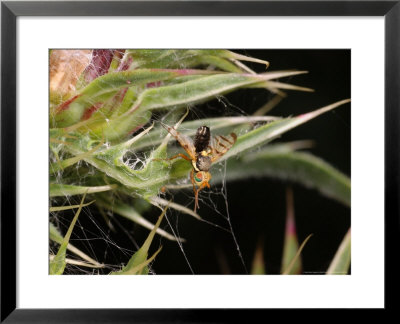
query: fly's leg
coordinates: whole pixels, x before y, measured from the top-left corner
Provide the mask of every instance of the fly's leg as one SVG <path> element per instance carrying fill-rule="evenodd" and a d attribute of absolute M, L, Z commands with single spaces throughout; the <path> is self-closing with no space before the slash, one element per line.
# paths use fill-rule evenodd
<path fill-rule="evenodd" d="M 198 190 L 196 189 L 194 177 L 194 169 L 192 169 L 190 174 L 190 178 L 193 186 L 193 189 L 195 197 L 195 202 L 194 211 L 197 212 L 195 211 L 199 208 L 198 205 Z"/>
<path fill-rule="evenodd" d="M 196 212 L 197 209 L 199 209 L 198 198 L 198 194 L 202 189 L 206 187 L 210 188 L 210 184 L 208 182 L 204 182 L 204 184 L 203 182 L 197 190 L 194 185 L 195 200 L 195 204 L 194 211 Z M 193 173 L 193 171 L 191 174 L 191 178 Z"/>

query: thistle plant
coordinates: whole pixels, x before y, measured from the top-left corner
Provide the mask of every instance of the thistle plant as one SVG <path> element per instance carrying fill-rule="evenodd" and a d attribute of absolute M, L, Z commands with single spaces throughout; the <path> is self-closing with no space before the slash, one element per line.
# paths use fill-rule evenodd
<path fill-rule="evenodd" d="M 251 177 L 272 177 L 298 183 L 317 190 L 328 197 L 350 207 L 350 179 L 317 156 L 298 150 L 308 146 L 309 142 L 270 143 L 281 135 L 309 121 L 350 101 L 346 99 L 291 117 L 264 116 L 275 104 L 270 101 L 254 115 L 211 117 L 199 117 L 195 110 L 200 105 L 240 89 L 259 88 L 275 94 L 277 98 L 285 96 L 287 91 L 313 91 L 308 88 L 283 82 L 281 79 L 306 73 L 306 71 L 268 71 L 269 62 L 225 50 L 51 50 L 50 55 L 50 157 L 49 165 L 50 201 L 50 274 L 63 274 L 67 264 L 94 269 L 103 268 L 103 273 L 118 274 L 148 274 L 161 248 L 152 254 L 148 253 L 155 235 L 184 245 L 184 238 L 159 226 L 169 209 L 203 221 L 202 209 L 194 210 L 190 205 L 193 200 L 184 205 L 174 201 L 174 193 L 181 191 L 191 192 L 192 188 L 189 178 L 192 165 L 183 159 L 166 160 L 177 152 L 185 152 L 178 146 L 172 147 L 177 142 L 162 125 L 169 125 L 185 136 L 192 137 L 200 126 L 207 125 L 214 134 L 237 134 L 237 142 L 209 169 L 212 175 L 211 186 Z M 115 230 L 109 215 L 119 215 L 147 229 L 150 236 L 132 254 L 126 264 L 106 268 L 99 255 L 87 255 L 71 243 L 70 239 L 82 210 L 94 208 L 103 216 L 110 229 Z M 293 247 L 286 249 L 282 273 L 298 273 L 299 254 L 301 250 L 293 231 L 288 231 L 285 245 Z M 350 260 L 348 235 L 329 269 L 330 273 L 347 272 Z M 60 217 L 67 210 L 73 210 L 75 215 L 66 233 L 58 226 Z M 158 222 L 153 224 L 147 216 L 151 206 L 155 206 L 160 210 Z M 258 74 L 247 66 L 248 62 L 264 65 L 266 71 Z M 72 203 L 74 195 L 79 198 L 80 204 Z M 222 173 L 221 165 L 226 165 Z"/>

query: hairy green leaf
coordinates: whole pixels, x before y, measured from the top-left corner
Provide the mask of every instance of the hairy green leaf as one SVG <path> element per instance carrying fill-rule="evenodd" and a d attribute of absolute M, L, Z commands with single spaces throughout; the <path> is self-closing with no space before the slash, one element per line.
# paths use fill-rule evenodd
<path fill-rule="evenodd" d="M 222 161 L 239 153 L 266 143 L 288 131 L 328 111 L 350 102 L 350 100 L 346 99 L 305 114 L 296 117 L 279 120 L 267 124 L 238 137 L 237 141 L 233 147 L 219 160 Z"/>
<path fill-rule="evenodd" d="M 99 136 L 103 134 L 107 140 L 115 140 L 126 135 L 131 130 L 146 122 L 151 118 L 146 114 L 150 111 L 156 109 L 185 106 L 201 103 L 232 91 L 242 87 L 249 86 L 256 83 L 282 77 L 305 73 L 302 71 L 279 71 L 255 75 L 251 74 L 226 73 L 222 74 L 206 75 L 200 78 L 177 84 L 146 89 L 141 93 L 136 102 L 130 110 L 114 119 L 102 124 L 99 128 L 92 131 Z"/>
<path fill-rule="evenodd" d="M 159 217 L 157 222 L 144 243 L 140 249 L 135 253 L 133 255 L 129 261 L 126 266 L 119 271 L 110 273 L 113 275 L 128 275 L 143 274 L 147 274 L 149 270 L 148 270 L 147 266 L 154 258 L 159 252 L 161 248 L 149 259 L 147 259 L 150 246 L 153 240 L 155 234 L 160 225 L 163 218 L 168 208 L 168 205 Z"/>
<path fill-rule="evenodd" d="M 244 70 L 242 66 L 236 63 L 236 61 L 249 61 L 264 64 L 268 67 L 269 63 L 266 61 L 257 59 L 234 53 L 230 51 L 221 49 L 217 50 L 202 49 L 200 50 L 159 50 L 138 49 L 134 50 L 128 50 L 127 54 L 133 58 L 132 67 L 137 68 L 149 67 L 156 68 L 170 68 L 193 67 L 201 65 L 211 65 L 222 70 L 230 72 L 240 72 Z"/>
<path fill-rule="evenodd" d="M 263 253 L 264 255 L 263 243 L 262 239 L 261 241 L 260 239 L 256 247 L 255 253 L 253 257 L 252 265 L 251 270 L 251 274 L 260 275 L 266 274 L 265 263 Z"/>
<path fill-rule="evenodd" d="M 345 175 L 321 159 L 309 153 L 288 151 L 280 150 L 279 145 L 271 148 L 267 147 L 259 152 L 249 154 L 239 159 L 231 159 L 228 163 L 226 174 L 226 180 L 231 181 L 245 179 L 252 177 L 268 177 L 281 179 L 287 181 L 292 181 L 303 185 L 308 188 L 316 189 L 324 195 L 340 202 L 347 206 L 351 205 L 351 186 L 350 179 Z M 222 182 L 222 174 L 215 172 L 212 179 L 213 183 L 218 183 Z"/>
<path fill-rule="evenodd" d="M 334 257 L 328 269 L 326 274 L 331 274 L 340 275 L 347 274 L 349 270 L 351 259 L 351 230 L 349 229 L 345 236 Z"/>
<path fill-rule="evenodd" d="M 97 199 L 97 204 L 102 207 L 112 211 L 150 230 L 153 230 L 155 225 L 148 221 L 141 215 L 131 206 L 127 204 L 121 202 L 117 200 L 110 201 L 105 195 L 101 195 L 101 199 Z M 170 234 L 162 229 L 158 228 L 156 231 L 156 233 L 170 240 L 174 241 L 178 240 L 180 241 L 184 241 L 184 239 L 178 238 Z"/>
<path fill-rule="evenodd" d="M 95 260 L 87 255 L 83 252 L 70 243 L 69 242 L 67 246 L 67 250 L 68 250 L 81 258 L 87 262 L 86 266 L 90 266 L 98 268 L 100 268 L 104 267 L 104 265 L 99 263 Z M 50 240 L 57 243 L 61 245 L 63 242 L 63 237 L 59 231 L 57 229 L 52 223 L 49 224 L 50 234 Z M 83 204 L 82 207 L 86 206 L 92 203 L 93 201 L 88 204 Z M 79 209 L 79 204 L 78 207 Z"/>
<path fill-rule="evenodd" d="M 219 134 L 228 134 L 234 130 L 237 132 L 241 130 L 247 131 L 250 126 L 256 123 L 266 122 L 270 122 L 281 119 L 277 117 L 265 116 L 237 116 L 233 117 L 223 117 L 200 119 L 191 121 L 183 122 L 179 128 L 179 132 L 187 136 L 192 137 L 195 135 L 197 129 L 201 126 L 206 125 L 211 129 L 212 135 Z M 146 136 L 138 140 L 132 148 L 135 151 L 139 151 L 145 148 L 152 147 L 155 145 L 159 145 L 163 140 L 167 132 L 163 127 L 158 127 Z M 175 139 L 170 137 L 169 142 L 175 141 Z"/>
<path fill-rule="evenodd" d="M 86 197 L 86 193 L 85 193 L 82 198 L 80 205 L 80 206 L 73 219 L 66 234 L 63 239 L 59 249 L 56 255 L 53 260 L 50 261 L 50 274 L 53 275 L 59 275 L 63 274 L 66 264 L 65 257 L 66 259 L 66 252 L 69 241 L 74 227 L 80 213 L 81 212 L 85 197 Z"/>
<path fill-rule="evenodd" d="M 92 187 L 71 185 L 54 183 L 50 183 L 50 197 L 67 196 L 76 195 L 80 195 L 86 193 L 93 193 L 112 190 L 116 188 L 118 186 L 114 185 L 94 186 Z"/>
<path fill-rule="evenodd" d="M 299 245 L 297 237 L 295 220 L 294 213 L 294 203 L 293 192 L 291 188 L 287 188 L 286 195 L 286 204 L 287 208 L 286 215 L 286 220 L 285 233 L 284 244 L 281 269 L 282 269 L 282 273 L 286 269 L 288 269 L 291 262 L 294 258 L 296 254 L 299 249 Z M 294 263 L 290 270 L 287 274 L 301 274 L 302 264 L 301 259 L 299 256 Z"/>
<path fill-rule="evenodd" d="M 300 256 L 301 253 L 309 239 L 311 238 L 312 234 L 310 234 L 303 242 L 299 248 L 297 252 L 287 267 L 282 273 L 282 274 L 287 275 L 291 273 L 294 265 L 295 265 L 297 261 Z"/>
<path fill-rule="evenodd" d="M 148 69 L 139 69 L 135 70 L 108 73 L 95 79 L 73 98 L 55 108 L 51 113 L 54 118 L 54 123 L 53 127 L 66 127 L 78 122 L 81 120 L 86 110 L 92 107 L 96 111 L 106 101 L 116 94 L 120 90 L 126 88 L 149 84 L 149 83 L 167 80 L 185 74 L 210 74 L 210 71 L 192 70 L 186 70 Z"/>

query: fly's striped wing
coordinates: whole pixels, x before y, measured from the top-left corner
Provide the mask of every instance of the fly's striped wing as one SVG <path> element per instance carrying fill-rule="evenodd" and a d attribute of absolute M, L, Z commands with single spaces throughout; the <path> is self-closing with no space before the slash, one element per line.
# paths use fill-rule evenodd
<path fill-rule="evenodd" d="M 189 137 L 179 132 L 172 127 L 162 124 L 162 125 L 179 143 L 184 149 L 191 158 L 194 159 L 196 158 L 195 149 L 193 142 L 193 140 Z"/>
<path fill-rule="evenodd" d="M 214 137 L 211 149 L 212 151 L 212 156 L 211 161 L 214 162 L 221 158 L 235 143 L 237 139 L 237 135 L 235 133 L 231 133 L 230 135 L 225 136 L 219 135 Z"/>

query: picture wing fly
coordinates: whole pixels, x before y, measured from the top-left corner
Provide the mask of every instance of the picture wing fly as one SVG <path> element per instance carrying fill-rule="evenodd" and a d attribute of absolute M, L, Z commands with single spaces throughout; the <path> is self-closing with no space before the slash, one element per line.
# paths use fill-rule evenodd
<path fill-rule="evenodd" d="M 193 142 L 193 140 L 189 137 L 179 132 L 172 127 L 162 124 L 162 125 L 179 143 L 184 149 L 191 158 L 194 159 L 196 158 L 195 153 L 195 148 Z"/>
<path fill-rule="evenodd" d="M 211 161 L 214 162 L 220 159 L 235 143 L 237 139 L 237 135 L 234 133 L 229 134 L 231 135 L 225 136 L 219 135 L 214 137 L 211 149 L 212 149 L 212 156 Z"/>

